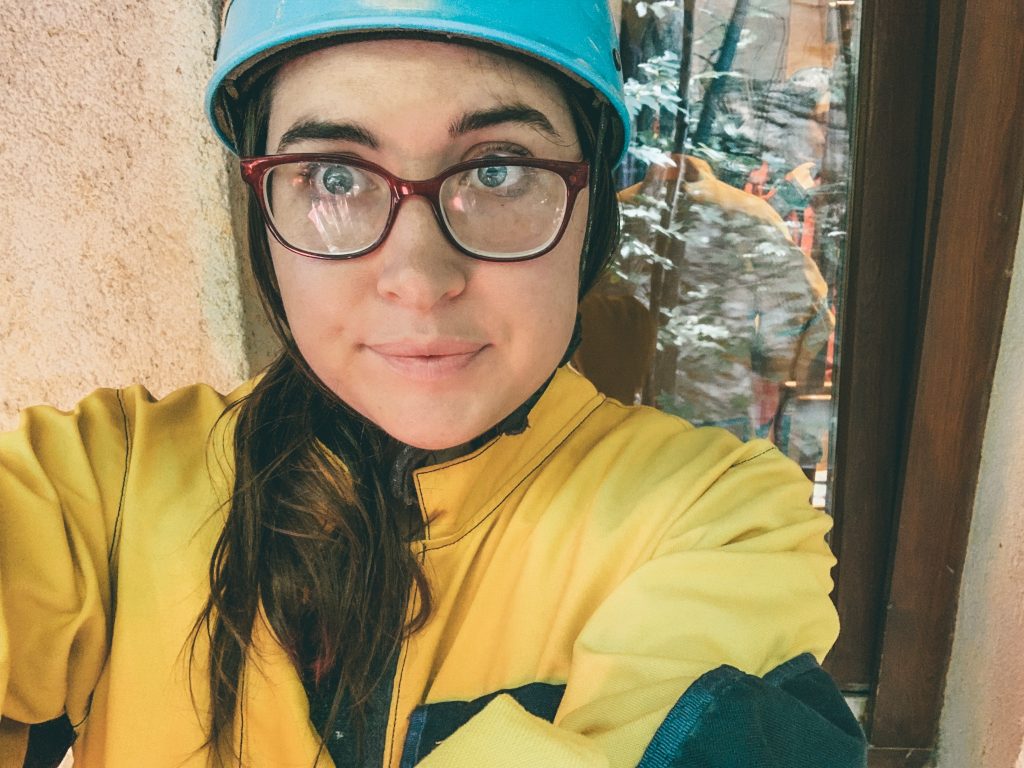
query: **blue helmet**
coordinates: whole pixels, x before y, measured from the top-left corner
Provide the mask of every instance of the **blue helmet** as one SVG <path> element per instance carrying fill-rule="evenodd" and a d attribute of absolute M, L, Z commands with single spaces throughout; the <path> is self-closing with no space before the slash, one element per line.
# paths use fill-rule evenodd
<path fill-rule="evenodd" d="M 218 135 L 231 151 L 237 152 L 230 119 L 230 105 L 238 96 L 238 82 L 258 63 L 296 43 L 342 38 L 348 34 L 418 33 L 483 42 L 524 55 L 548 65 L 595 92 L 612 110 L 612 157 L 622 160 L 628 143 L 630 119 L 623 92 L 618 39 L 607 0 L 226 0 L 214 71 L 206 92 L 207 113 Z"/>

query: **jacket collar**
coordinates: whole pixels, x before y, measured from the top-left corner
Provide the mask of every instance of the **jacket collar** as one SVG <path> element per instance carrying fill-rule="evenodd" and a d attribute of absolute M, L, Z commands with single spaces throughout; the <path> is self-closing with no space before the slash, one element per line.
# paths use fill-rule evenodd
<path fill-rule="evenodd" d="M 453 544 L 488 517 L 567 437 L 604 399 L 588 380 L 566 366 L 558 370 L 548 387 L 529 414 L 529 426 L 520 434 L 499 436 L 475 451 L 451 461 L 419 469 L 414 474 L 416 490 L 424 521 L 424 539 L 420 542 L 426 550 Z"/>

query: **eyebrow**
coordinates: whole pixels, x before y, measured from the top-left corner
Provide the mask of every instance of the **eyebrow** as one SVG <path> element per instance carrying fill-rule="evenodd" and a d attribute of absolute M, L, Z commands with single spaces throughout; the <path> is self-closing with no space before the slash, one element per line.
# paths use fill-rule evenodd
<path fill-rule="evenodd" d="M 310 119 L 295 122 L 282 136 L 278 144 L 278 152 L 293 144 L 305 140 L 324 140 L 347 141 L 362 145 L 372 149 L 379 149 L 379 143 L 375 136 L 364 127 L 354 122 L 336 122 Z"/>
<path fill-rule="evenodd" d="M 516 123 L 537 128 L 555 140 L 561 141 L 562 137 L 545 115 L 538 110 L 521 103 L 514 103 L 465 113 L 449 125 L 449 133 L 453 138 L 487 128 L 508 123 Z M 321 140 L 348 141 L 373 149 L 379 149 L 380 143 L 373 133 L 356 122 L 341 122 L 308 119 L 298 121 L 283 134 L 276 149 L 279 153 L 291 145 L 304 140 Z"/>
<path fill-rule="evenodd" d="M 471 132 L 506 123 L 516 123 L 534 127 L 539 129 L 553 138 L 560 141 L 562 137 L 543 113 L 522 103 L 514 103 L 465 113 L 450 125 L 449 132 L 452 137 L 460 136 Z"/>

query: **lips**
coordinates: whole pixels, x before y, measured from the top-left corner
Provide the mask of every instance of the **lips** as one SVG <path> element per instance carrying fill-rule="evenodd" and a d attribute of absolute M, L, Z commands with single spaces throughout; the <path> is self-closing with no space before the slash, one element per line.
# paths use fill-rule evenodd
<path fill-rule="evenodd" d="M 478 341 L 454 338 L 436 338 L 425 340 L 404 340 L 367 344 L 365 348 L 377 356 L 393 371 L 404 377 L 422 382 L 439 381 L 456 375 L 472 365 L 490 344 Z"/>

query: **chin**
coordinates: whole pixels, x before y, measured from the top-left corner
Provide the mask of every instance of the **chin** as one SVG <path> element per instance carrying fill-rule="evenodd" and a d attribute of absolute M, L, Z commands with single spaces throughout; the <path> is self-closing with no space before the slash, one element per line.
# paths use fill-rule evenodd
<path fill-rule="evenodd" d="M 450 423 L 436 429 L 428 429 L 422 428 L 410 429 L 408 424 L 387 423 L 383 424 L 377 424 L 392 437 L 401 442 L 417 448 L 433 451 L 445 450 L 466 443 L 489 429 L 491 425 L 484 426 L 479 429 L 469 427 L 453 430 Z"/>
<path fill-rule="evenodd" d="M 374 380 L 374 386 L 344 386 L 351 383 L 340 377 L 330 381 L 330 387 L 337 397 L 396 440 L 422 450 L 437 451 L 463 445 L 491 429 L 532 395 L 544 380 L 516 381 L 516 386 L 509 385 L 513 375 L 478 375 L 466 381 L 410 382 L 392 375 L 362 378 L 356 381 Z"/>

